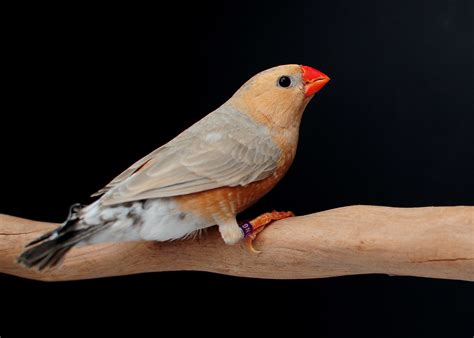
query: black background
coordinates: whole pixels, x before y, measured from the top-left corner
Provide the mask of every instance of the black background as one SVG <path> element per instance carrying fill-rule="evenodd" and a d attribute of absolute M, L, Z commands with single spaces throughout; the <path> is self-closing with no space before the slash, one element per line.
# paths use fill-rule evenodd
<path fill-rule="evenodd" d="M 474 204 L 474 2 L 468 0 L 434 1 L 331 1 L 288 1 L 181 4 L 170 3 L 144 8 L 113 5 L 109 7 L 21 7 L 5 12 L 3 51 L 5 73 L 2 112 L 2 213 L 40 220 L 62 222 L 71 203 L 92 201 L 87 197 L 140 157 L 164 143 L 224 102 L 240 85 L 257 72 L 278 64 L 295 63 L 311 65 L 329 75 L 333 79 L 315 98 L 304 114 L 298 155 L 287 177 L 264 199 L 243 215 L 249 218 L 270 209 L 292 210 L 299 215 L 352 204 L 370 204 L 405 207 Z M 55 333 L 55 322 L 62 321 L 76 332 L 100 323 L 109 329 L 151 329 L 157 336 L 166 328 L 181 332 L 238 332 L 245 334 L 291 329 L 290 334 L 317 337 L 344 337 L 376 335 L 380 337 L 471 337 L 474 333 L 474 286 L 468 282 L 374 275 L 299 281 L 258 280 L 189 272 L 175 272 L 52 284 L 29 281 L 5 275 L 0 276 L 2 318 L 0 334 L 7 338 L 10 324 L 12 337 L 25 328 Z M 13 325 L 17 320 L 28 325 Z M 170 324 L 176 318 L 181 324 Z"/>

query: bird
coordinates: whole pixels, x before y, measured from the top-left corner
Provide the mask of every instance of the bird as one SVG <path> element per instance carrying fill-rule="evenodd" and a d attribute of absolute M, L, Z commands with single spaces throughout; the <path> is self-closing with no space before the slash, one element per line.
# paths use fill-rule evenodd
<path fill-rule="evenodd" d="M 208 227 L 217 226 L 224 243 L 231 245 L 245 239 L 250 245 L 257 234 L 273 221 L 293 216 L 292 212 L 272 211 L 259 216 L 249 222 L 237 223 L 236 215 L 255 203 L 275 186 L 287 172 L 295 157 L 298 142 L 301 119 L 306 106 L 318 91 L 328 83 L 330 77 L 312 67 L 295 64 L 274 67 L 258 73 L 241 86 L 228 101 L 168 142 L 136 162 L 92 196 L 99 198 L 87 206 L 75 204 L 70 207 L 68 217 L 60 226 L 29 243 L 17 260 L 22 265 L 40 270 L 60 265 L 71 248 L 105 242 L 138 241 L 167 241 L 185 238 Z"/>

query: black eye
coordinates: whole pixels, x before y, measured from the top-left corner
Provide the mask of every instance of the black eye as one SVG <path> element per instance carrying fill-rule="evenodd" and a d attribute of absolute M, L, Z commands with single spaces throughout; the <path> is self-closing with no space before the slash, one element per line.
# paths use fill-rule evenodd
<path fill-rule="evenodd" d="M 281 76 L 278 80 L 278 82 L 279 86 L 284 87 L 289 87 L 291 84 L 291 79 L 287 76 Z"/>

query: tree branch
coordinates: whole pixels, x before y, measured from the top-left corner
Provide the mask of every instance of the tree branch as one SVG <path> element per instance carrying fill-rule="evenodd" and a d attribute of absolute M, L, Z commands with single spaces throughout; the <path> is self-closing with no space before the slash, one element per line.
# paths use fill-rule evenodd
<path fill-rule="evenodd" d="M 345 275 L 376 273 L 465 280 L 474 281 L 474 207 L 394 208 L 370 206 L 350 206 L 275 222 L 259 235 L 254 246 L 263 253 L 251 254 L 243 245 L 225 246 L 214 226 L 200 238 L 193 240 L 186 240 L 163 243 L 153 242 L 135 242 L 98 245 L 76 248 L 70 251 L 63 265 L 59 268 L 43 272 L 24 268 L 15 262 L 26 243 L 57 225 L 32 221 L 0 214 L 0 272 L 37 280 L 52 281 L 84 279 L 149 272 L 180 270 L 199 270 L 239 276 L 282 279 L 316 278 Z"/>

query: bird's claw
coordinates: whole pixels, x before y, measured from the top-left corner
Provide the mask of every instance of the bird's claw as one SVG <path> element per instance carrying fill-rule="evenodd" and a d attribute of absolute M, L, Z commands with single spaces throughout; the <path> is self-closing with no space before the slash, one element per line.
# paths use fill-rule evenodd
<path fill-rule="evenodd" d="M 264 230 L 264 228 L 272 222 L 286 218 L 295 216 L 293 212 L 290 211 L 286 212 L 271 211 L 273 212 L 268 212 L 261 215 L 249 222 L 253 229 L 251 233 L 247 234 L 245 238 L 247 248 L 250 252 L 254 254 L 258 254 L 263 251 L 256 250 L 253 245 L 253 242 L 259 233 Z"/>
<path fill-rule="evenodd" d="M 260 254 L 262 251 L 254 249 L 253 242 L 256 238 L 258 233 L 260 233 L 266 227 L 264 226 L 263 226 L 257 229 L 245 238 L 246 245 L 248 250 L 252 253 L 255 254 Z"/>

